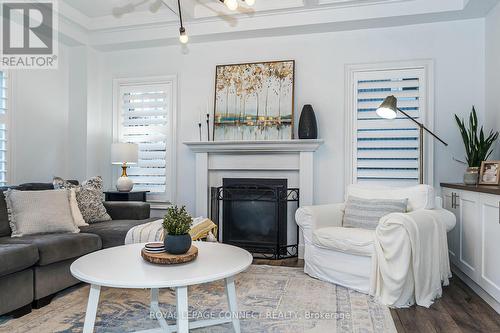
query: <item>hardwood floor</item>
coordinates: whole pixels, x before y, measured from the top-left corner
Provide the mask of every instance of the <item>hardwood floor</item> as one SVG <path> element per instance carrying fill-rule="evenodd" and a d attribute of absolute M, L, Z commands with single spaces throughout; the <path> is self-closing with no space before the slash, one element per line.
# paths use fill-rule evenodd
<path fill-rule="evenodd" d="M 305 262 L 301 259 L 295 258 L 288 258 L 290 259 L 275 260 L 259 259 L 255 259 L 253 260 L 253 264 L 262 265 L 279 266 L 294 267 L 303 267 Z"/>
<path fill-rule="evenodd" d="M 438 300 L 428 309 L 418 306 L 414 306 L 407 309 L 391 309 L 391 313 L 397 329 L 398 333 L 431 333 L 435 332 L 466 333 L 500 333 L 500 316 L 470 288 L 461 281 L 457 276 L 450 280 L 450 285 L 443 288 L 443 296 Z M 294 267 L 303 267 L 304 261 L 296 258 L 282 260 L 276 260 L 254 259 L 254 264 Z"/>

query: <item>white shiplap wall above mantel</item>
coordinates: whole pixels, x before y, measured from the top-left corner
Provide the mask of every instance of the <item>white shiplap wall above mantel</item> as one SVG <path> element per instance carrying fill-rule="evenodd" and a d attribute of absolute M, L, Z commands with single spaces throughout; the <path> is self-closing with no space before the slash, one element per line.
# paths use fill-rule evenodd
<path fill-rule="evenodd" d="M 300 187 L 300 205 L 313 205 L 314 165 L 314 154 L 324 142 L 321 138 L 313 140 L 250 141 L 249 141 L 184 142 L 196 155 L 195 183 L 196 193 L 196 216 L 209 216 L 210 187 L 222 186 L 222 178 L 287 178 L 289 187 Z M 288 217 L 288 231 L 294 230 L 293 215 Z M 299 258 L 303 255 L 302 235 L 299 235 Z M 289 239 L 294 236 L 289 233 Z"/>

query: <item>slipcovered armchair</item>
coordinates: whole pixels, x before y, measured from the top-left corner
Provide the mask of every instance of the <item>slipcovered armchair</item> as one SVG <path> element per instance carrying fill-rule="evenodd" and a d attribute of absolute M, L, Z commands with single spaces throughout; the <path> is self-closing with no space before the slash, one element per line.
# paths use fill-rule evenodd
<path fill-rule="evenodd" d="M 374 242 L 375 230 L 343 227 L 344 203 L 300 207 L 296 213 L 296 221 L 303 233 L 304 239 L 304 249 L 305 273 L 315 278 L 347 287 L 367 294 L 370 289 L 370 279 L 372 271 L 372 258 L 375 254 Z M 362 185 L 350 185 L 347 191 L 347 195 L 365 199 L 408 199 L 407 210 L 408 217 L 419 213 L 423 210 L 442 221 L 446 224 L 446 230 L 450 231 L 455 225 L 455 216 L 441 207 L 441 199 L 435 196 L 433 187 L 426 185 L 421 185 L 405 188 L 378 187 Z"/>

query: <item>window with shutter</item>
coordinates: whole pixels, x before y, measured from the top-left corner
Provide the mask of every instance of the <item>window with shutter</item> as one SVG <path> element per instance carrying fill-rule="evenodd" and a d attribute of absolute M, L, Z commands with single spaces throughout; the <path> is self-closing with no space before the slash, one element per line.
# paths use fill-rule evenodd
<path fill-rule="evenodd" d="M 9 90 L 8 81 L 8 75 L 6 71 L 0 71 L 0 186 L 7 185 L 8 181 L 8 143 L 8 119 L 9 115 L 8 104 L 8 95 L 9 97 L 8 88 Z"/>
<path fill-rule="evenodd" d="M 386 96 L 393 95 L 398 99 L 398 107 L 406 112 L 417 120 L 425 123 L 426 107 L 426 87 L 425 68 L 415 68 L 396 70 L 368 70 L 355 72 L 353 76 L 353 122 L 354 132 L 352 152 L 353 182 L 358 183 L 381 183 L 385 185 L 397 185 L 404 186 L 418 184 L 419 178 L 419 131 L 415 124 L 400 113 L 394 121 L 381 118 L 376 114 L 376 110 Z"/>
<path fill-rule="evenodd" d="M 172 151 L 173 147 L 172 123 L 173 117 L 173 84 L 171 80 L 162 82 L 143 80 L 138 81 L 131 80 L 121 81 L 117 82 L 118 101 L 117 128 L 119 142 L 136 143 L 139 147 L 139 160 L 137 164 L 130 166 L 127 172 L 134 182 L 134 190 L 148 191 L 148 201 L 157 202 L 171 202 L 173 159 Z"/>

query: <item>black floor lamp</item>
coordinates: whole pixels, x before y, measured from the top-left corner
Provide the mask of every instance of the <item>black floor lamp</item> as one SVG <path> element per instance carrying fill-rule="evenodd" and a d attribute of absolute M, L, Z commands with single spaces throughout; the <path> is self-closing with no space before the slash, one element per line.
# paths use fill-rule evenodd
<path fill-rule="evenodd" d="M 441 139 L 435 134 L 431 131 L 423 124 L 419 122 L 402 110 L 397 107 L 397 100 L 395 96 L 391 95 L 386 97 L 382 103 L 376 111 L 377 115 L 385 119 L 396 119 L 398 111 L 418 125 L 419 129 L 419 143 L 420 147 L 419 152 L 420 153 L 419 158 L 419 180 L 420 184 L 424 184 L 424 130 L 426 131 L 446 146 L 449 145 Z"/>

